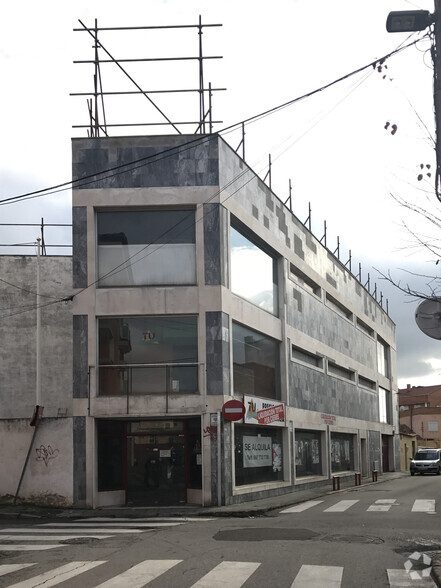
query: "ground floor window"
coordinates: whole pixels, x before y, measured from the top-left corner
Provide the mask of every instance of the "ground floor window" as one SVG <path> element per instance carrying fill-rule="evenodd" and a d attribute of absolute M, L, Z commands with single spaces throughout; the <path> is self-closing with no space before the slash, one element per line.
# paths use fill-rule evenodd
<path fill-rule="evenodd" d="M 121 421 L 104 421 L 97 421 L 98 443 L 98 491 L 111 491 L 124 489 L 124 471 L 125 449 L 125 423 Z"/>
<path fill-rule="evenodd" d="M 322 475 L 322 459 L 321 432 L 317 431 L 296 430 L 295 437 L 295 457 L 296 477 Z"/>
<path fill-rule="evenodd" d="M 355 469 L 354 458 L 354 435 L 337 433 L 331 433 L 331 467 L 332 473 L 353 470 Z"/>
<path fill-rule="evenodd" d="M 243 425 L 236 425 L 234 438 L 235 446 L 235 480 L 236 486 L 283 480 L 282 437 L 282 432 L 281 428 Z"/>

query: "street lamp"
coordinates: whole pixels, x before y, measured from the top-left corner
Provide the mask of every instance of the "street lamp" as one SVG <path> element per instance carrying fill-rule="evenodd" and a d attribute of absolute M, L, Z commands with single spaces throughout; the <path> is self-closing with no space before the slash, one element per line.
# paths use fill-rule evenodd
<path fill-rule="evenodd" d="M 436 134 L 435 147 L 436 159 L 435 192 L 436 196 L 441 202 L 441 0 L 434 0 L 434 13 L 425 10 L 405 11 L 398 11 L 389 13 L 386 24 L 386 28 L 389 33 L 422 31 L 433 24 L 432 44 L 431 51 L 434 69 L 434 95 L 435 129 Z"/>
<path fill-rule="evenodd" d="M 391 33 L 398 32 L 407 32 L 420 31 L 425 29 L 434 22 L 434 15 L 425 10 L 416 10 L 412 11 L 400 11 L 390 12 L 387 19 L 386 26 L 387 31 Z"/>

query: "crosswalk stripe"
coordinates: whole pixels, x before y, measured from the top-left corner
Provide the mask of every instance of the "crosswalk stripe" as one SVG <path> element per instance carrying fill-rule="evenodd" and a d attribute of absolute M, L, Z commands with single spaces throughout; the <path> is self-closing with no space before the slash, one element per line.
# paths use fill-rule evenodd
<path fill-rule="evenodd" d="M 138 533 L 144 533 L 147 530 L 127 528 L 129 529 L 115 528 L 104 528 L 100 527 L 96 528 L 75 528 L 69 527 L 51 528 L 40 526 L 36 527 L 26 528 L 14 528 L 2 529 L 2 533 L 23 533 L 23 532 L 35 534 L 47 533 L 57 534 L 55 533 L 74 534 L 109 534 Z"/>
<path fill-rule="evenodd" d="M 91 517 L 86 520 L 96 522 L 137 522 L 135 521 L 144 522 L 197 522 L 201 521 L 203 522 L 215 520 L 213 518 L 193 517 L 154 517 L 154 520 L 150 517 L 145 518 L 141 517 L 140 518 L 128 517 Z M 75 522 L 83 522 L 85 519 L 75 519 Z"/>
<path fill-rule="evenodd" d="M 0 576 L 1 576 L 18 571 L 22 569 L 36 565 L 35 563 L 25 563 L 23 564 L 1 564 L 0 567 Z"/>
<path fill-rule="evenodd" d="M 21 544 L 17 545 L 7 544 L 0 544 L 0 551 L 34 551 L 47 550 L 56 548 L 60 547 L 64 547 L 67 545 L 60 544 L 38 545 L 33 545 Z"/>
<path fill-rule="evenodd" d="M 281 511 L 281 514 L 295 513 L 302 512 L 317 505 L 322 503 L 324 501 L 320 500 L 315 500 L 317 501 L 307 501 L 303 503 L 301 503 L 289 508 Z"/>
<path fill-rule="evenodd" d="M 340 588 L 342 579 L 343 567 L 331 566 L 302 565 L 300 570 L 290 588 L 322 588 L 326 585 L 326 588 Z"/>
<path fill-rule="evenodd" d="M 378 499 L 380 500 L 376 500 L 374 504 L 370 506 L 367 510 L 368 511 L 386 512 L 390 510 L 391 506 L 396 503 L 396 499 Z"/>
<path fill-rule="evenodd" d="M 115 528 L 150 528 L 161 527 L 178 526 L 184 524 L 181 522 L 172 522 L 168 523 L 164 522 L 148 522 L 150 523 L 143 522 L 139 523 L 133 522 L 121 523 L 115 522 L 117 523 L 112 522 L 112 527 Z M 76 522 L 72 523 L 72 528 L 83 528 L 87 527 L 96 526 L 96 522 Z M 38 526 L 41 527 L 53 527 L 53 528 L 66 526 L 66 523 L 46 523 Z M 103 524 L 103 528 L 107 527 Z"/>
<path fill-rule="evenodd" d="M 36 588 L 41 585 L 44 585 L 44 588 L 49 588 L 76 576 L 102 564 L 106 563 L 106 561 L 75 561 L 53 569 L 23 581 L 10 586 L 7 588 Z"/>
<path fill-rule="evenodd" d="M 182 560 L 145 560 L 126 571 L 97 586 L 96 588 L 121 588 L 121 586 L 130 586 L 130 588 L 141 588 L 161 575 L 176 565 L 182 562 Z"/>
<path fill-rule="evenodd" d="M 4 535 L 0 534 L 0 540 L 7 541 L 52 541 L 55 539 L 59 541 L 76 539 L 83 538 L 103 539 L 112 537 L 112 535 L 92 535 L 88 534 L 74 535 L 21 535 Z"/>
<path fill-rule="evenodd" d="M 421 500 L 415 500 L 414 504 L 412 508 L 412 512 L 421 512 L 434 513 L 435 511 L 435 500 L 433 499 L 427 499 L 423 500 L 419 499 Z"/>
<path fill-rule="evenodd" d="M 404 569 L 388 569 L 387 572 L 389 583 L 390 588 L 437 588 L 435 583 L 430 576 L 419 579 L 413 577 Z"/>
<path fill-rule="evenodd" d="M 246 562 L 224 561 L 204 576 L 191 587 L 194 588 L 223 588 L 226 584 L 230 588 L 240 588 L 256 570 L 260 565 L 260 563 L 254 562 Z"/>
<path fill-rule="evenodd" d="M 358 502 L 360 501 L 358 500 L 342 500 L 340 501 L 334 505 L 324 510 L 323 512 L 343 512 L 347 510 L 352 506 Z"/>

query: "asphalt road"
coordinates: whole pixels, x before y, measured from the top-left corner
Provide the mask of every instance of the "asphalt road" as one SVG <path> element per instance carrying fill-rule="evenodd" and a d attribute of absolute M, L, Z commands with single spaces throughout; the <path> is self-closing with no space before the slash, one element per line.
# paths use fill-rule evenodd
<path fill-rule="evenodd" d="M 147 586 L 151 588 L 215 588 L 219 587 L 336 588 L 426 587 L 436 585 L 423 575 L 434 553 L 441 550 L 441 476 L 408 476 L 377 485 L 348 489 L 259 518 L 221 518 L 205 520 L 165 519 L 116 519 L 104 520 L 100 517 L 77 520 L 0 521 L 0 587 L 27 588 L 58 585 L 64 588 L 109 588 Z"/>

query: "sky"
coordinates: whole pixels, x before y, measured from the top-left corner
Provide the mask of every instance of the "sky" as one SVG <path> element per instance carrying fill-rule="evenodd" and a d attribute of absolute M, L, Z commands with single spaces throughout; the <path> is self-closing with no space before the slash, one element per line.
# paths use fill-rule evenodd
<path fill-rule="evenodd" d="M 354 275 L 362 267 L 362 281 L 376 287 L 397 326 L 398 386 L 439 384 L 441 379 L 441 342 L 421 334 L 413 318 L 419 301 L 403 294 L 381 275 L 389 274 L 403 285 L 430 293 L 437 275 L 436 256 L 426 247 L 417 246 L 415 235 L 428 244 L 437 243 L 437 227 L 397 202 L 397 197 L 428 210 L 430 215 L 441 215 L 433 187 L 434 149 L 433 92 L 430 41 L 421 34 L 388 34 L 384 25 L 391 10 L 433 9 L 433 2 L 402 0 L 315 0 L 235 0 L 127 0 L 123 3 L 112 0 L 18 0 L 2 4 L 0 23 L 0 72 L 3 86 L 0 117 L 0 200 L 71 180 L 71 137 L 86 136 L 86 130 L 72 127 L 88 123 L 87 99 L 69 94 L 90 91 L 93 86 L 93 65 L 72 63 L 76 60 L 93 60 L 93 41 L 87 32 L 73 32 L 82 23 L 91 28 L 96 17 L 99 27 L 147 26 L 197 24 L 200 15 L 204 24 L 223 24 L 203 29 L 203 55 L 223 58 L 205 60 L 204 81 L 227 91 L 214 92 L 212 109 L 217 131 L 327 85 L 421 37 L 421 41 L 386 60 L 379 68 L 370 67 L 271 115 L 246 126 L 246 161 L 263 179 L 267 171 L 269 153 L 272 161 L 271 186 L 282 201 L 288 198 L 291 179 L 293 213 L 305 222 L 311 205 L 313 234 L 320 239 L 327 224 L 327 247 L 334 251 L 340 239 L 340 260 L 345 264 L 351 255 Z M 115 58 L 196 56 L 198 51 L 197 29 L 102 32 L 99 39 Z M 71 193 L 67 189 L 52 195 L 0 206 L 0 223 L 71 223 Z M 197 61 L 122 64 L 144 90 L 198 88 Z M 106 115 L 108 123 L 159 122 L 160 116 L 143 96 L 106 97 Z M 174 121 L 198 120 L 197 94 L 154 94 L 155 103 Z M 3 247 L 11 244 L 36 242 L 39 228 L 0 226 L 0 253 L 32 254 L 34 247 Z M 133 90 L 131 82 L 112 64 L 103 64 L 101 71 L 104 90 Z M 71 245 L 70 227 L 46 229 L 47 244 Z M 139 134 L 139 128 L 110 128 L 109 135 Z M 223 135 L 233 148 L 239 146 L 241 135 L 237 131 Z M 142 127 L 142 134 L 166 133 L 166 126 Z M 48 254 L 70 254 L 70 248 L 48 248 Z M 180 131 L 194 133 L 196 125 L 180 126 Z"/>

